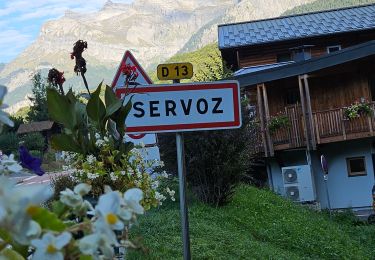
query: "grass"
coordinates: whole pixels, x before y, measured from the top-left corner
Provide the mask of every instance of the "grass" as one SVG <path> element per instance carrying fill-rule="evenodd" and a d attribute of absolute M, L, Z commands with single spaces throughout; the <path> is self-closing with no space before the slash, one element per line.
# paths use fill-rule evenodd
<path fill-rule="evenodd" d="M 354 222 L 352 217 L 346 213 L 335 216 L 332 221 L 327 214 L 316 212 L 283 199 L 267 190 L 261 190 L 248 186 L 240 186 L 237 190 L 233 200 L 229 205 L 221 208 L 213 208 L 193 200 L 189 204 L 190 231 L 192 258 L 197 259 L 375 259 L 375 226 L 371 226 Z M 149 212 L 139 220 L 139 225 L 132 230 L 132 237 L 142 236 L 144 245 L 148 248 L 148 252 L 130 252 L 128 259 L 182 259 L 182 247 L 180 226 L 179 207 L 178 203 L 169 203 L 160 208 Z"/>

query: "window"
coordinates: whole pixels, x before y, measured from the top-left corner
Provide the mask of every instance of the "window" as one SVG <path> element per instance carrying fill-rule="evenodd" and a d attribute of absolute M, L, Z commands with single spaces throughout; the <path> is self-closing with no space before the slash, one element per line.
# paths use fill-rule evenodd
<path fill-rule="evenodd" d="M 367 175 L 366 169 L 365 158 L 366 157 L 355 157 L 353 158 L 346 158 L 347 162 L 348 176 L 351 177 L 359 176 L 363 176 Z"/>
<path fill-rule="evenodd" d="M 337 45 L 333 46 L 328 46 L 327 49 L 327 53 L 331 53 L 336 52 L 341 50 L 341 45 Z"/>
<path fill-rule="evenodd" d="M 278 64 L 280 62 L 286 62 L 291 61 L 291 54 L 289 53 L 280 53 L 282 54 L 277 54 L 277 60 Z"/>

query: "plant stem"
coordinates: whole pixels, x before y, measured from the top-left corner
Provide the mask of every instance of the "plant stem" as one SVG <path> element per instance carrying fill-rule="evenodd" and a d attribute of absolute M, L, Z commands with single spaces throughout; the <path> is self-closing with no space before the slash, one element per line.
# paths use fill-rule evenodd
<path fill-rule="evenodd" d="M 91 96 L 91 94 L 89 90 L 87 81 L 84 74 L 82 72 L 81 75 L 83 79 L 84 83 L 89 95 Z"/>

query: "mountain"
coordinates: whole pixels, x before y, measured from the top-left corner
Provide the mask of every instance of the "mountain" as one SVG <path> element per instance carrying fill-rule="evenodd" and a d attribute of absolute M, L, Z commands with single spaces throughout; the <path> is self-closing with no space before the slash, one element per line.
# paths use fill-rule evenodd
<path fill-rule="evenodd" d="M 73 73 L 74 61 L 69 59 L 73 44 L 80 38 L 88 42 L 88 48 L 84 53 L 88 66 L 87 79 L 92 88 L 102 80 L 110 83 L 120 60 L 125 50 L 131 50 L 146 70 L 153 71 L 157 64 L 164 61 L 180 51 L 194 50 L 202 46 L 217 40 L 217 23 L 228 22 L 233 22 L 277 16 L 284 12 L 301 4 L 312 2 L 313 0 L 173 0 L 135 0 L 130 4 L 121 4 L 108 1 L 101 10 L 93 13 L 76 13 L 68 10 L 64 16 L 58 19 L 46 22 L 42 27 L 38 38 L 15 59 L 0 69 L 0 84 L 7 85 L 9 93 L 5 101 L 11 105 L 23 100 L 27 94 L 31 92 L 30 78 L 35 71 L 40 71 L 45 75 L 52 66 L 64 71 L 67 79 L 66 87 L 74 86 L 74 89 L 83 89 L 82 79 Z"/>
<path fill-rule="evenodd" d="M 371 4 L 375 3 L 375 0 L 318 0 L 308 4 L 295 7 L 285 12 L 283 15 L 301 14 L 302 13 L 312 12 L 324 10 L 334 9 L 361 5 Z"/>

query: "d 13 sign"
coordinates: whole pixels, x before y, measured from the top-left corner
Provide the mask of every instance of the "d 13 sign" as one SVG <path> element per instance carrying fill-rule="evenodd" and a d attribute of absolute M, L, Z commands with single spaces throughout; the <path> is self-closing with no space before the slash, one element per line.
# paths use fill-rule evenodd
<path fill-rule="evenodd" d="M 193 77 L 193 65 L 190 63 L 172 63 L 170 64 L 159 64 L 157 68 L 157 76 L 159 80 L 166 80 L 185 79 L 189 79 Z"/>
<path fill-rule="evenodd" d="M 239 86 L 237 81 L 222 81 L 224 82 L 188 84 L 152 85 L 137 87 L 132 93 L 125 98 L 125 103 L 132 95 L 132 108 L 126 121 L 127 133 L 158 132 L 173 132 L 237 128 L 241 127 L 241 115 L 239 91 Z M 126 90 L 122 89 L 117 89 L 117 95 L 123 95 Z"/>

